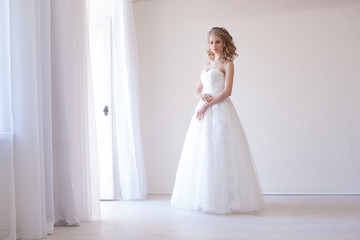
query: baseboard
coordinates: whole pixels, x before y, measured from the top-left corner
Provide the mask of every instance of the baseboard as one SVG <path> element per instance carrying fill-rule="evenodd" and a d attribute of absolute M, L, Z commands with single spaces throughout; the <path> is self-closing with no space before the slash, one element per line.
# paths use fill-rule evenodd
<path fill-rule="evenodd" d="M 325 191 L 263 191 L 264 195 L 360 195 L 360 192 L 345 192 Z"/>
<path fill-rule="evenodd" d="M 171 192 L 164 192 L 152 191 L 147 193 L 150 195 L 170 195 L 173 193 Z"/>
<path fill-rule="evenodd" d="M 326 191 L 322 192 L 318 191 L 264 191 L 263 194 L 266 195 L 291 195 L 298 196 L 302 195 L 306 196 L 307 195 L 311 196 L 312 195 L 349 195 L 360 196 L 360 193 L 358 192 L 334 192 Z M 173 193 L 171 192 L 166 192 L 152 191 L 147 193 L 150 195 L 170 195 Z"/>

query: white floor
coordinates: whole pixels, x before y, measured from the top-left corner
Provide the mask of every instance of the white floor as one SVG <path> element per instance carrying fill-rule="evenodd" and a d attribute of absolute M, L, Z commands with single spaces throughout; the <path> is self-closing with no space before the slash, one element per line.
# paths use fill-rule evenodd
<path fill-rule="evenodd" d="M 119 201 L 111 202 L 107 201 L 101 203 L 102 215 L 102 220 L 82 223 L 80 227 L 55 227 L 55 234 L 45 239 L 70 240 L 116 240 L 139 239 L 143 240 L 152 239 L 194 239 L 198 240 L 207 239 L 225 240 L 230 239 L 244 239 L 248 240 L 257 239 L 272 239 L 295 240 L 299 239 L 330 240 L 360 240 L 360 195 L 339 196 L 335 195 L 321 196 L 292 196 L 270 195 L 265 196 L 266 202 L 265 210 L 259 215 L 248 215 L 244 214 L 230 215 L 216 215 L 188 212 L 169 208 L 170 195 L 150 195 L 146 201 L 123 202 Z"/>

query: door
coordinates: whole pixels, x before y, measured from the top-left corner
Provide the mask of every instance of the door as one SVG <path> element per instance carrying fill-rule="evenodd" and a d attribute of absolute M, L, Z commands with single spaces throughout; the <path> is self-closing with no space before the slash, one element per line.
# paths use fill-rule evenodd
<path fill-rule="evenodd" d="M 100 199 L 114 199 L 113 168 L 112 134 L 112 91 L 111 68 L 111 24 L 110 17 L 94 17 L 90 18 L 89 27 L 89 32 L 90 46 L 92 75 L 94 99 L 97 134 L 98 155 L 99 167 Z"/>

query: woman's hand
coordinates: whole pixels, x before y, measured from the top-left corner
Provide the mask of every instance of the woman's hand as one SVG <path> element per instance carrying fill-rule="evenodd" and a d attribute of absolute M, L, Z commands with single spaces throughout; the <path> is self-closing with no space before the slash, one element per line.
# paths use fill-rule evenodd
<path fill-rule="evenodd" d="M 206 102 L 204 103 L 208 103 L 212 100 L 212 96 L 210 94 L 206 93 L 202 95 L 201 96 L 202 101 Z"/>
<path fill-rule="evenodd" d="M 209 106 L 209 105 L 210 104 L 206 103 L 197 111 L 197 115 L 196 117 L 200 122 L 201 118 L 202 120 L 206 111 Z"/>
<path fill-rule="evenodd" d="M 201 96 L 202 101 L 206 102 L 205 103 L 197 112 L 197 117 L 195 117 L 199 120 L 203 119 L 204 115 L 206 111 L 209 106 L 209 104 L 213 99 L 213 98 L 210 94 L 206 93 L 202 95 Z"/>

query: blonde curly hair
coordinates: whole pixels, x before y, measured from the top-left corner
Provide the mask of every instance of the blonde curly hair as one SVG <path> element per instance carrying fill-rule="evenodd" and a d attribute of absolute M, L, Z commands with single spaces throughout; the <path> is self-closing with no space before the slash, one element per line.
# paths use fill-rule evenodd
<path fill-rule="evenodd" d="M 211 36 L 211 35 L 215 35 L 221 39 L 223 41 L 224 45 L 224 50 L 223 48 L 224 54 L 224 58 L 228 60 L 233 61 L 238 55 L 236 52 L 236 48 L 234 44 L 232 36 L 229 33 L 225 28 L 221 27 L 214 27 L 209 31 L 208 36 L 208 42 Z M 213 52 L 209 48 L 207 51 L 207 53 L 209 57 L 210 60 L 214 60 L 215 56 Z"/>

